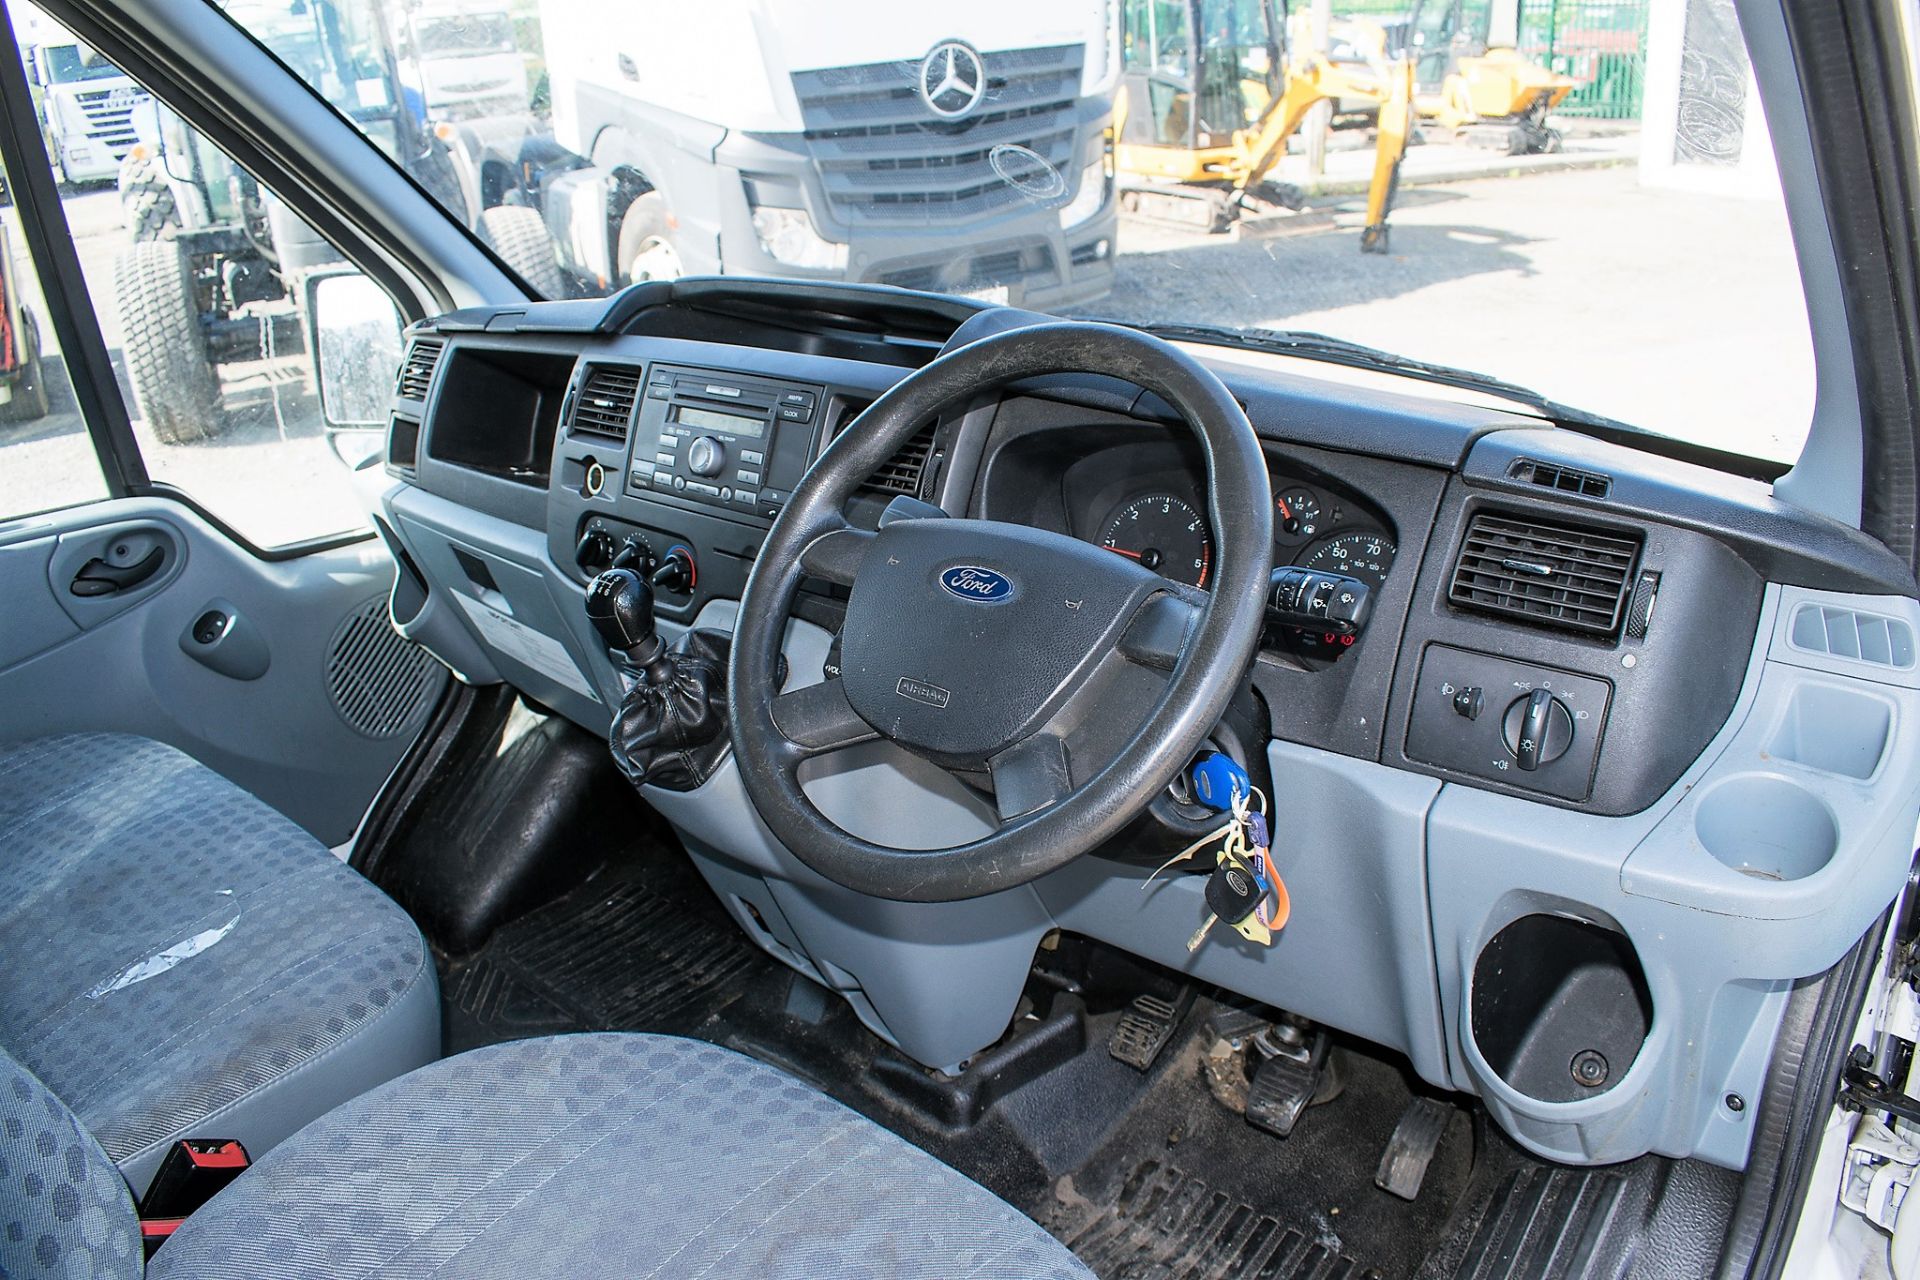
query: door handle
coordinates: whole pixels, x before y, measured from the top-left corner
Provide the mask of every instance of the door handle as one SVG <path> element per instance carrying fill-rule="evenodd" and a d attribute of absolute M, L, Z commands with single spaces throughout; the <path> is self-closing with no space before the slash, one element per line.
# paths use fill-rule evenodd
<path fill-rule="evenodd" d="M 130 565 L 117 566 L 97 557 L 87 561 L 72 581 L 70 589 L 75 596 L 98 597 L 112 594 L 132 588 L 152 577 L 164 565 L 165 549 L 156 545 L 144 557 Z"/>

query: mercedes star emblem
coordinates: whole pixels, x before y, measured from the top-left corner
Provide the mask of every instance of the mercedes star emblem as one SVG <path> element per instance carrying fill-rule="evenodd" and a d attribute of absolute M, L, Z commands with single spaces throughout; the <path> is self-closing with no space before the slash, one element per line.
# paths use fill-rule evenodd
<path fill-rule="evenodd" d="M 957 119 L 971 112 L 981 100 L 987 87 L 987 78 L 982 57 L 970 45 L 958 40 L 946 40 L 936 45 L 921 62 L 919 72 L 919 95 L 928 108 L 936 115 L 946 119 Z"/>

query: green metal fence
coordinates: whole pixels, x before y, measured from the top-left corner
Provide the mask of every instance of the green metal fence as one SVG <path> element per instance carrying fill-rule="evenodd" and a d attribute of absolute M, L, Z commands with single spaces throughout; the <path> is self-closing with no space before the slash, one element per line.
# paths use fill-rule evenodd
<path fill-rule="evenodd" d="M 1573 79 L 1577 86 L 1557 110 L 1565 115 L 1630 121 L 1640 117 L 1644 85 L 1645 49 L 1649 0 L 1521 0 L 1517 47 L 1521 54 Z"/>
<path fill-rule="evenodd" d="M 1650 0 L 1519 0 L 1517 48 L 1521 54 L 1575 80 L 1577 86 L 1558 110 L 1565 115 L 1634 121 L 1640 116 L 1644 85 L 1645 44 Z M 1390 25 L 1405 19 L 1414 7 L 1413 0 L 1333 0 L 1332 9 L 1335 16 L 1367 16 Z M 1467 11 L 1486 8 L 1469 0 Z M 1307 0 L 1293 0 L 1292 8 L 1302 8 Z M 1447 0 L 1425 0 L 1428 5 L 1441 4 Z"/>

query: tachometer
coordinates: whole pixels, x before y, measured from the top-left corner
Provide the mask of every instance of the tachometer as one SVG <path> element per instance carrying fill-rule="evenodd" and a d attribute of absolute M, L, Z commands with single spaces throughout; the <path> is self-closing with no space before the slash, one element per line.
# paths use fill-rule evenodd
<path fill-rule="evenodd" d="M 1396 545 L 1382 533 L 1352 532 L 1330 538 L 1315 547 L 1299 563 L 1306 567 L 1344 574 L 1360 579 L 1376 590 L 1382 585 L 1392 566 L 1396 552 Z"/>
<path fill-rule="evenodd" d="M 1168 578 L 1203 588 L 1207 586 L 1211 565 L 1211 533 L 1204 519 L 1189 501 L 1171 494 L 1155 493 L 1134 498 L 1111 513 L 1103 527 L 1099 545 L 1136 561 Z"/>

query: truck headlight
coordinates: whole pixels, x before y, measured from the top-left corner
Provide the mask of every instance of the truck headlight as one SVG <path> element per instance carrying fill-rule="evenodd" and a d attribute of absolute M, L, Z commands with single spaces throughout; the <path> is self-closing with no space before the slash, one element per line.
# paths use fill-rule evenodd
<path fill-rule="evenodd" d="M 1071 229 L 1091 219 L 1106 205 L 1109 194 L 1109 182 L 1104 161 L 1096 161 L 1086 166 L 1081 177 L 1079 188 L 1073 198 L 1059 209 L 1060 223 L 1063 230 Z"/>
<path fill-rule="evenodd" d="M 752 224 L 763 248 L 772 258 L 785 265 L 818 270 L 845 270 L 848 260 L 848 245 L 828 241 L 819 235 L 805 210 L 753 207 Z"/>

